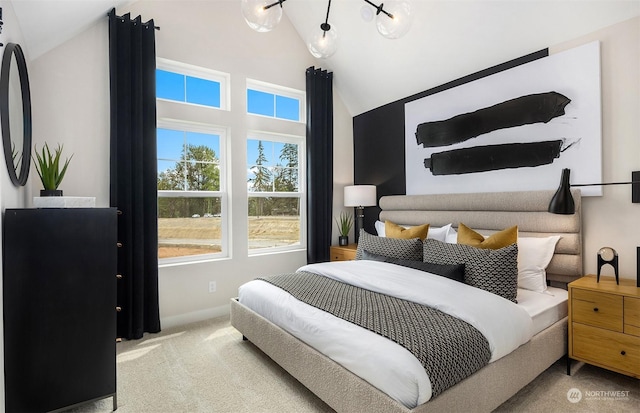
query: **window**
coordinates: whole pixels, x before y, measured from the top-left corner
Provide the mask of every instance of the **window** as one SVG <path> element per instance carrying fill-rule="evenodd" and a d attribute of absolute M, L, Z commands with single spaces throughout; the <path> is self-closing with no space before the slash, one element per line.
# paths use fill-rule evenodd
<path fill-rule="evenodd" d="M 283 87 L 253 80 L 247 80 L 247 113 L 252 114 L 273 117 L 277 119 L 301 122 L 305 119 L 304 106 L 304 93 L 297 90 Z"/>
<path fill-rule="evenodd" d="M 185 256 L 193 260 L 193 256 L 206 257 L 223 256 L 227 254 L 226 241 L 226 197 L 224 160 L 226 133 L 224 129 L 206 125 L 197 125 L 171 121 L 160 121 L 157 131 L 158 187 L 158 248 L 159 258 L 174 261 L 183 261 Z"/>
<path fill-rule="evenodd" d="M 302 163 L 304 150 L 304 138 L 264 133 L 250 133 L 247 142 L 248 235 L 249 253 L 263 252 L 267 249 L 283 250 L 302 247 L 303 243 L 305 205 L 303 196 L 304 170 Z"/>
<path fill-rule="evenodd" d="M 156 73 L 156 97 L 159 99 L 204 106 L 221 109 L 229 109 L 228 87 L 229 83 L 229 75 L 224 73 L 164 59 L 158 57 Z"/>

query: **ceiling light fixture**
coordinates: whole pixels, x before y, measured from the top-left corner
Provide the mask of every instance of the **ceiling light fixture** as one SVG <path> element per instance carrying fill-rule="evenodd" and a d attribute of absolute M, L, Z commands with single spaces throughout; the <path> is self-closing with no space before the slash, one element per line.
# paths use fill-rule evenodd
<path fill-rule="evenodd" d="M 368 0 L 363 1 L 375 9 L 377 31 L 383 36 L 390 39 L 397 39 L 407 33 L 411 25 L 411 6 L 409 0 L 389 0 L 386 4 L 377 5 Z M 251 28 L 259 32 L 267 32 L 273 29 L 280 22 L 282 15 L 282 3 L 287 0 L 241 0 L 241 10 L 246 22 Z M 333 55 L 337 49 L 337 30 L 329 24 L 329 17 L 331 0 L 328 0 L 327 11 L 325 21 L 320 26 L 320 30 L 315 29 L 308 38 L 307 46 L 311 54 L 318 58 L 327 58 Z M 372 21 L 373 13 L 365 6 L 361 11 L 361 15 L 365 21 Z"/>
<path fill-rule="evenodd" d="M 307 46 L 310 53 L 315 57 L 324 59 L 333 55 L 337 49 L 337 32 L 334 26 L 333 29 L 328 22 L 331 4 L 331 0 L 328 1 L 327 11 L 325 21 L 319 26 L 320 30 L 315 29 L 311 33 L 307 41 Z"/>
<path fill-rule="evenodd" d="M 260 32 L 269 32 L 280 22 L 282 15 L 282 3 L 287 0 L 277 0 L 273 2 L 266 0 L 241 0 L 241 11 L 246 22 L 254 30 Z"/>

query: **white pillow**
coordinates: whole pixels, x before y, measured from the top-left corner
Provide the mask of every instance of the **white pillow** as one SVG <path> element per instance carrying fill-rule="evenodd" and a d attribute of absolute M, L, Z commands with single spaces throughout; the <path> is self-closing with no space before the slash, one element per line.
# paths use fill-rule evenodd
<path fill-rule="evenodd" d="M 451 228 L 452 224 L 448 224 L 441 227 L 429 227 L 427 238 L 445 242 L 447 238 L 450 231 L 453 231 L 457 238 L 457 233 Z M 385 223 L 379 220 L 375 221 L 375 227 L 377 234 L 381 237 L 385 237 Z M 401 225 L 405 228 L 412 228 L 409 226 Z"/>
<path fill-rule="evenodd" d="M 433 227 L 433 229 L 430 225 L 428 232 L 427 237 L 429 239 L 434 239 L 443 242 L 445 242 L 449 232 L 449 231 L 453 229 L 451 228 L 452 224 L 451 223 L 441 227 Z"/>
<path fill-rule="evenodd" d="M 546 269 L 555 251 L 555 247 L 561 236 L 551 236 L 549 237 L 518 237 L 518 287 L 529 290 L 539 292 L 543 292 L 547 289 L 546 274 Z"/>
<path fill-rule="evenodd" d="M 457 232 L 454 228 L 450 228 L 446 236 L 445 241 L 447 243 L 457 244 Z"/>

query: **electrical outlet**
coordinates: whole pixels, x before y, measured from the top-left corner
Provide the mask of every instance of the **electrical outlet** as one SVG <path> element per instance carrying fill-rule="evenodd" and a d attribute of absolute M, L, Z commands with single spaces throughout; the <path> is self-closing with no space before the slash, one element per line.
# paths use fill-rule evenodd
<path fill-rule="evenodd" d="M 210 281 L 209 284 L 209 293 L 215 293 L 217 288 L 216 281 Z"/>

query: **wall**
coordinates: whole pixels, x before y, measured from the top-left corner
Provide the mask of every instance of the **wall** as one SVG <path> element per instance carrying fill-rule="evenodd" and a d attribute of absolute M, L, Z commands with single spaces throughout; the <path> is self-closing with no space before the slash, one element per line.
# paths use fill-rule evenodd
<path fill-rule="evenodd" d="M 200 114 L 189 120 L 228 125 L 231 137 L 231 235 L 232 258 L 190 264 L 161 266 L 159 274 L 160 315 L 163 328 L 228 313 L 229 298 L 236 296 L 239 285 L 257 276 L 293 271 L 306 263 L 306 250 L 248 257 L 247 253 L 246 190 L 246 153 L 245 134 L 248 129 L 263 130 L 271 126 L 269 119 L 248 118 L 244 113 L 246 77 L 298 89 L 305 90 L 305 69 L 310 66 L 322 67 L 322 63 L 312 57 L 286 17 L 274 31 L 260 34 L 250 29 L 241 16 L 239 2 L 165 1 L 140 1 L 116 11 L 119 16 L 131 11 L 132 16 L 141 15 L 144 22 L 152 18 L 159 29 L 156 33 L 156 56 L 231 73 L 232 112 L 215 111 Z M 35 143 L 41 145 L 43 141 L 64 143 L 65 153 L 75 154 L 61 188 L 69 196 L 96 196 L 98 206 L 107 206 L 109 202 L 109 123 L 108 20 L 103 21 L 59 47 L 41 56 L 33 62 L 34 128 Z M 351 119 L 338 95 L 334 93 L 335 176 L 340 185 L 352 183 L 351 148 Z M 305 136 L 305 125 L 291 123 L 279 131 Z M 158 104 L 158 118 L 167 117 L 167 105 Z M 209 281 L 217 281 L 217 293 L 208 293 Z M 40 188 L 35 184 L 33 194 Z"/>
<path fill-rule="evenodd" d="M 601 41 L 602 134 L 602 148 L 603 182 L 631 181 L 631 171 L 640 170 L 640 121 L 638 117 L 640 106 L 640 16 L 576 39 L 548 48 L 551 54 L 597 40 Z M 378 186 L 378 194 L 405 194 L 404 149 L 404 103 L 450 86 L 444 85 L 434 90 L 426 91 L 356 116 L 354 120 L 354 181 L 359 184 L 374 184 Z M 602 197 L 583 197 L 584 257 L 584 270 L 588 273 L 596 273 L 596 254 L 601 246 L 611 246 L 619 252 L 621 278 L 636 279 L 636 246 L 640 245 L 640 234 L 635 229 L 640 228 L 640 204 L 631 204 L 631 185 L 618 186 L 604 186 Z M 372 232 L 377 208 L 368 208 L 365 227 Z M 487 73 L 472 74 L 456 83 L 467 81 Z M 549 189 L 555 189 L 560 181 L 550 182 Z M 499 65 L 500 70 L 510 66 L 512 61 Z M 614 274 L 608 265 L 602 274 Z M 484 71 L 491 73 L 495 68 Z"/>

